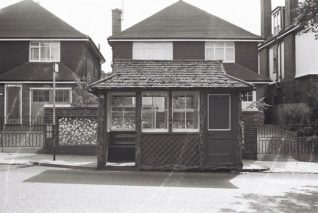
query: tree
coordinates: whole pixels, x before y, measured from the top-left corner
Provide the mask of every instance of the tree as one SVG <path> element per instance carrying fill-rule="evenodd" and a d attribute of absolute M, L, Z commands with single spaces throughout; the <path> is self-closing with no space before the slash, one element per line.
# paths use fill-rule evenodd
<path fill-rule="evenodd" d="M 314 32 L 316 35 L 316 39 L 318 39 L 318 0 L 302 0 L 304 1 L 300 1 L 297 10 L 298 16 L 297 20 L 298 19 L 299 26 L 303 29 L 303 33 L 312 32 Z"/>
<path fill-rule="evenodd" d="M 90 92 L 88 86 L 88 81 L 85 77 L 81 79 L 77 76 L 74 74 L 73 73 L 73 78 L 74 78 L 77 85 L 75 89 L 73 90 L 73 94 L 75 97 L 74 104 L 80 106 L 85 106 L 95 104 L 97 104 L 97 97 L 91 93 Z"/>

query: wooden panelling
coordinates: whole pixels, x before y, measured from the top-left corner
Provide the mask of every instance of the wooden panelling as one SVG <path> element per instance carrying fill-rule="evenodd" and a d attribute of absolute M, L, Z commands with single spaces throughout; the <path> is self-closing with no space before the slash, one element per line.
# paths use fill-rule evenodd
<path fill-rule="evenodd" d="M 148 169 L 189 169 L 200 168 L 200 158 L 199 143 L 200 139 L 199 134 L 143 134 L 141 144 L 141 168 Z"/>
<path fill-rule="evenodd" d="M 113 44 L 112 42 L 113 58 L 114 59 L 132 59 L 132 53 L 133 43 L 131 42 L 114 42 Z"/>
<path fill-rule="evenodd" d="M 29 58 L 29 42 L 25 41 L 1 41 L 0 44 L 0 74 L 12 69 L 13 68 L 28 62 Z"/>
<path fill-rule="evenodd" d="M 252 70 L 253 71 L 258 72 L 258 51 L 257 46 L 258 48 L 258 43 L 256 42 L 235 42 L 235 55 L 236 63 L 240 64 Z"/>
<path fill-rule="evenodd" d="M 205 42 L 173 42 L 173 59 L 176 60 L 194 60 L 192 59 L 199 60 L 205 60 Z"/>

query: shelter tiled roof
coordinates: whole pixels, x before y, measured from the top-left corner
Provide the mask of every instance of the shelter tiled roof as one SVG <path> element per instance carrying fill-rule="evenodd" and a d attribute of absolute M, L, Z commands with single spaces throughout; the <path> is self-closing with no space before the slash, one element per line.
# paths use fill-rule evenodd
<path fill-rule="evenodd" d="M 1 75 L 0 76 L 0 81 L 52 81 L 53 79 L 53 64 L 51 63 L 42 63 L 28 62 L 20 66 L 14 68 Z M 58 63 L 59 65 L 59 71 L 56 75 L 56 80 L 59 81 L 75 81 L 74 76 L 75 74 L 69 67 L 62 63 Z"/>
<path fill-rule="evenodd" d="M 224 71 L 222 61 L 158 61 L 136 60 L 115 60 L 112 75 L 105 78 L 90 85 L 94 89 L 144 88 L 242 88 L 252 88 L 252 85 L 228 75 Z"/>
<path fill-rule="evenodd" d="M 74 39 L 83 38 L 88 38 L 88 36 L 80 32 L 47 10 L 31 0 L 25 0 L 20 2 L 4 8 L 0 9 L 0 38 L 64 38 L 70 38 Z"/>
<path fill-rule="evenodd" d="M 232 76 L 243 80 L 249 82 L 271 82 L 270 79 L 266 78 L 267 77 L 262 76 L 255 72 L 237 63 L 224 63 L 224 68 L 226 73 Z"/>
<path fill-rule="evenodd" d="M 116 35 L 110 37 L 109 39 L 237 39 L 258 40 L 262 40 L 260 36 L 256 35 L 222 19 L 206 12 L 198 8 L 183 1 L 179 1 L 174 4 L 162 10 L 148 18 L 127 29 Z"/>

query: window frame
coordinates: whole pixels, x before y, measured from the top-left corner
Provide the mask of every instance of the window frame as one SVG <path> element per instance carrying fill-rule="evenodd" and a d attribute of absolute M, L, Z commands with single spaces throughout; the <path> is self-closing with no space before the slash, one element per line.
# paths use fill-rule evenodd
<path fill-rule="evenodd" d="M 164 96 L 166 99 L 167 103 L 163 104 L 168 107 L 165 109 L 166 115 L 166 127 L 168 128 L 148 128 L 144 129 L 141 124 L 141 131 L 145 133 L 152 133 L 166 132 L 164 133 L 169 132 L 169 92 L 165 91 L 144 91 L 146 92 L 142 92 L 142 99 L 144 96 L 144 94 L 164 94 Z M 141 108 L 141 121 L 143 122 L 142 118 L 143 112 L 143 103 L 142 101 Z M 145 96 L 147 97 L 151 97 L 153 98 L 158 96 Z M 156 114 L 156 111 L 155 112 Z"/>
<path fill-rule="evenodd" d="M 232 98 L 231 94 L 208 94 L 208 98 L 207 100 L 208 104 L 208 108 L 207 111 L 208 109 L 207 115 L 208 113 L 207 120 L 208 118 L 207 123 L 207 127 L 208 131 L 214 132 L 216 131 L 220 131 L 224 132 L 226 131 L 230 131 L 232 130 L 231 125 L 232 127 L 232 121 L 231 123 L 232 118 L 231 101 L 231 96 Z M 229 100 L 229 128 L 227 129 L 211 129 L 209 128 L 210 126 L 210 96 L 228 96 Z"/>
<path fill-rule="evenodd" d="M 171 106 L 172 104 L 172 113 L 171 111 L 172 117 L 172 132 L 175 133 L 183 133 L 181 132 L 188 133 L 199 132 L 200 130 L 200 92 L 198 91 L 172 91 L 171 95 L 172 95 L 171 99 L 172 101 Z M 197 110 L 198 120 L 198 127 L 195 129 L 187 129 L 189 128 L 177 129 L 173 128 L 174 119 L 174 115 L 173 98 L 175 94 L 178 94 L 183 93 L 186 95 L 183 97 L 187 97 L 187 94 L 190 93 L 190 94 L 193 93 L 197 98 L 198 108 L 194 110 Z M 185 106 L 185 112 L 184 110 L 185 116 L 185 120 L 186 122 L 186 117 L 187 109 Z"/>
<path fill-rule="evenodd" d="M 223 50 L 223 62 L 226 63 L 235 63 L 236 59 L 235 54 L 235 42 L 233 41 L 219 41 L 215 40 L 217 41 L 209 41 L 205 42 L 205 60 L 219 60 L 217 59 L 216 58 L 216 50 L 217 48 L 220 49 L 222 48 Z M 233 60 L 227 60 L 227 50 L 233 50 Z M 213 50 L 213 59 L 209 59 L 208 56 L 208 50 Z M 216 44 L 220 44 L 223 43 L 223 47 L 216 47 Z M 231 43 L 231 47 L 226 45 L 230 43 Z"/>
<path fill-rule="evenodd" d="M 110 94 L 109 103 L 110 108 L 109 123 L 109 127 L 107 131 L 114 132 L 123 132 L 127 131 L 128 132 L 132 131 L 136 131 L 136 111 L 137 107 L 136 102 L 136 94 L 132 92 L 133 93 L 129 92 L 115 92 Z M 135 109 L 134 114 L 135 112 L 135 117 L 134 128 L 130 129 L 126 128 L 118 128 L 114 129 L 112 126 L 112 122 L 113 118 L 112 119 L 113 111 L 112 100 L 113 96 L 133 97 L 135 98 L 135 104 L 134 102 L 135 107 L 134 107 Z"/>
<path fill-rule="evenodd" d="M 45 63 L 56 62 L 60 62 L 61 56 L 61 45 L 60 41 L 30 41 L 29 44 L 29 62 L 38 62 Z M 44 46 L 41 46 L 45 43 L 49 43 L 49 60 L 42 60 L 41 58 L 41 54 L 42 50 L 40 49 Z M 58 54 L 56 59 L 52 59 L 52 49 L 56 43 L 57 46 L 55 47 L 58 47 Z M 38 59 L 32 59 L 32 53 L 31 55 L 32 49 L 38 49 L 38 55 L 39 55 Z M 37 45 L 32 45 L 32 43 L 38 43 L 38 47 Z"/>
<path fill-rule="evenodd" d="M 30 90 L 30 105 L 33 101 L 33 91 L 36 90 L 45 91 L 49 91 L 49 100 L 48 102 L 44 101 L 42 102 L 37 102 L 36 100 L 36 103 L 45 103 L 52 104 L 53 98 L 53 88 L 47 87 L 31 87 Z M 73 102 L 72 96 L 74 95 L 72 93 L 73 91 L 71 87 L 58 87 L 54 89 L 57 91 L 62 91 L 60 90 L 68 91 L 69 95 L 69 101 L 67 102 L 59 102 L 55 100 L 56 104 L 57 105 L 72 104 Z"/>
<path fill-rule="evenodd" d="M 242 111 L 258 111 L 257 107 L 255 106 L 250 108 L 246 108 L 249 106 L 253 103 L 256 102 L 256 90 L 254 90 L 249 92 L 252 92 L 252 101 L 244 101 L 243 98 L 243 92 L 242 95 L 242 101 L 241 105 L 242 107 Z"/>
<path fill-rule="evenodd" d="M 135 60 L 173 60 L 173 42 L 133 42 L 132 53 L 132 59 Z M 148 49 L 153 51 L 153 53 L 152 57 L 146 58 L 145 57 L 145 49 Z M 154 51 L 160 49 L 161 53 L 162 54 L 160 58 L 155 58 L 154 55 L 155 57 Z M 151 46 L 151 48 L 148 47 Z M 139 51 L 141 52 L 136 52 Z M 168 51 L 168 55 L 167 53 Z"/>

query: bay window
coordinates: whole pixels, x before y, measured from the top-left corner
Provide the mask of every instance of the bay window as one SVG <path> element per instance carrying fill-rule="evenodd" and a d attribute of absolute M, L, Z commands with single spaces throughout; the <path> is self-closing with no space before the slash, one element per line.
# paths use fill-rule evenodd
<path fill-rule="evenodd" d="M 114 130 L 135 130 L 135 123 L 136 101 L 135 96 L 123 95 L 113 95 L 111 101 L 111 129 Z"/>
<path fill-rule="evenodd" d="M 34 41 L 30 42 L 30 62 L 59 62 L 60 60 L 60 42 L 47 42 L 37 41 Z"/>
<path fill-rule="evenodd" d="M 219 41 L 214 41 L 212 42 L 206 42 L 205 45 L 205 59 L 208 60 L 222 60 L 223 62 L 234 63 L 235 61 L 235 47 L 234 42 L 225 41 L 227 42 Z"/>
<path fill-rule="evenodd" d="M 186 131 L 198 131 L 199 129 L 199 93 L 197 92 L 173 92 L 172 102 L 173 112 L 173 131 L 177 132 Z"/>
<path fill-rule="evenodd" d="M 142 131 L 147 132 L 154 131 L 156 132 L 161 131 L 165 132 L 168 131 L 168 93 L 166 92 L 144 92 L 142 95 Z"/>

